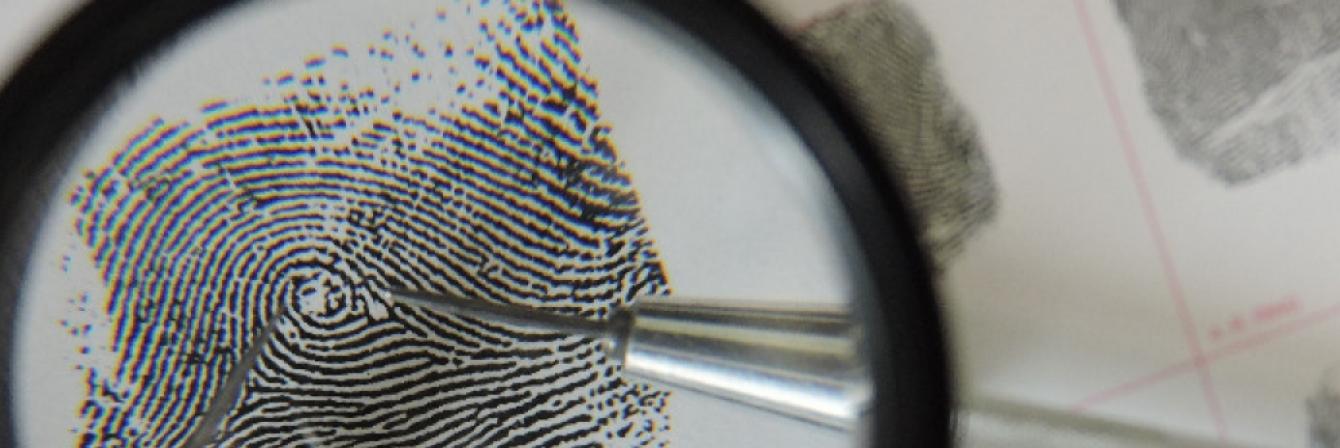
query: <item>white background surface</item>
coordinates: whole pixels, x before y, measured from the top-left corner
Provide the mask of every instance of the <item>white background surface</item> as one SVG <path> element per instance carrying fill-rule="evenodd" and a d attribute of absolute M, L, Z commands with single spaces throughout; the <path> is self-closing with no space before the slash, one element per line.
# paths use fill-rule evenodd
<path fill-rule="evenodd" d="M 945 279 L 965 379 L 970 394 L 1071 410 L 1101 391 L 1189 362 L 1190 367 L 1086 408 L 1087 412 L 1129 423 L 1251 445 L 1300 446 L 1306 443 L 1305 397 L 1315 392 L 1324 370 L 1340 361 L 1334 349 L 1340 326 L 1324 319 L 1340 300 L 1340 284 L 1333 273 L 1340 264 L 1340 212 L 1334 206 L 1340 159 L 1327 157 L 1230 189 L 1176 156 L 1145 101 L 1130 45 L 1110 1 L 1083 1 L 1118 104 L 1111 110 L 1074 0 L 990 2 L 939 0 L 912 2 L 937 40 L 950 82 L 977 120 L 1001 191 L 999 215 L 973 242 Z M 1205 360 L 1205 377 L 1200 377 L 1175 304 L 1173 286 L 1179 283 Z M 1166 270 L 1139 189 L 1143 182 L 1169 255 Z M 1263 306 L 1291 301 L 1296 298 L 1297 309 L 1271 319 L 1254 320 L 1253 313 Z M 1240 315 L 1249 322 L 1243 331 L 1216 339 L 1209 333 Z M 1120 128 L 1124 121 L 1131 139 L 1123 145 Z M 1211 402 L 1217 401 L 1222 423 L 1216 424 Z"/>

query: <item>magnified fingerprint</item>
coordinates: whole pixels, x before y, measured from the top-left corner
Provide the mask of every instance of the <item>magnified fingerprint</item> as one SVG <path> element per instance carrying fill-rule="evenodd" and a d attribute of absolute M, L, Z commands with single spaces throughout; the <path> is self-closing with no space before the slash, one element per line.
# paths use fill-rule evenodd
<path fill-rule="evenodd" d="M 153 119 L 103 165 L 89 169 L 69 200 L 80 212 L 75 225 L 106 285 L 105 312 L 112 320 L 115 368 L 88 370 L 83 446 L 175 446 L 187 441 L 257 331 L 279 319 L 238 399 L 219 428 L 219 446 L 468 446 L 659 445 L 668 429 L 667 392 L 623 382 L 592 341 L 395 305 L 383 297 L 387 287 L 446 292 L 495 302 L 520 303 L 562 314 L 600 318 L 635 295 L 667 293 L 668 287 L 629 182 L 598 113 L 595 84 L 582 65 L 574 23 L 552 2 L 480 2 L 427 12 L 425 20 L 369 38 L 365 45 L 335 45 L 257 83 L 263 93 L 251 98 L 204 99 L 199 116 Z"/>

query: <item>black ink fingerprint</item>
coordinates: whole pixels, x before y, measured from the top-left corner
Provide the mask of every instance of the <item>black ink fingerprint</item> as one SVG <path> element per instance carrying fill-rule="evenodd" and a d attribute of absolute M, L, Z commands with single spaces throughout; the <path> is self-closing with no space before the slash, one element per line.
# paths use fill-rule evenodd
<path fill-rule="evenodd" d="M 666 392 L 622 382 L 592 342 L 393 305 L 381 295 L 390 286 L 443 291 L 499 302 L 519 302 L 561 313 L 598 318 L 635 295 L 666 293 L 667 286 L 632 189 L 597 111 L 595 84 L 582 67 L 572 20 L 550 2 L 513 1 L 453 8 L 478 20 L 469 40 L 420 39 L 417 34 L 461 24 L 442 10 L 407 33 L 392 30 L 367 47 L 337 46 L 306 61 L 302 69 L 265 80 L 266 100 L 233 99 L 208 101 L 197 120 L 153 120 L 104 165 L 89 171 L 71 198 L 81 212 L 76 225 L 108 287 L 104 311 L 112 317 L 117 368 L 89 371 L 83 446 L 173 446 L 186 441 L 256 331 L 275 319 L 284 319 L 223 425 L 221 446 L 477 446 L 644 445 L 664 443 Z M 341 73 L 383 73 L 376 82 L 359 83 Z"/>
<path fill-rule="evenodd" d="M 1279 2 L 1199 0 L 1113 0 L 1128 31 L 1138 60 L 1148 101 L 1180 155 L 1229 185 L 1239 184 L 1334 151 L 1340 136 L 1340 47 L 1340 5 L 1330 0 L 1303 0 Z"/>
<path fill-rule="evenodd" d="M 860 3 L 808 26 L 797 39 L 843 93 L 880 150 L 889 171 L 897 174 L 917 215 L 921 238 L 938 268 L 945 268 L 976 230 L 992 219 L 997 207 L 997 191 L 989 164 L 968 112 L 958 105 L 944 81 L 932 41 L 912 12 L 896 2 L 882 1 Z"/>

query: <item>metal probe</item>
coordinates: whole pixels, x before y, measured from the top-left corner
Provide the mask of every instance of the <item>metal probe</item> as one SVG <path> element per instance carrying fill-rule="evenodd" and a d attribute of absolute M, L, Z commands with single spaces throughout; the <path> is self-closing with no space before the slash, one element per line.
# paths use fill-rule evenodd
<path fill-rule="evenodd" d="M 247 348 L 228 373 L 223 384 L 209 403 L 198 424 L 188 437 L 185 446 L 191 448 L 202 448 L 215 441 L 222 430 L 219 426 L 242 393 L 245 382 L 258 360 L 264 348 L 268 346 L 280 319 L 274 318 L 253 336 Z"/>
<path fill-rule="evenodd" d="M 210 401 L 195 428 L 188 436 L 184 445 L 188 448 L 204 448 L 212 444 L 220 443 L 219 437 L 226 434 L 220 426 L 243 394 L 243 388 L 251 373 L 255 368 L 264 349 L 271 344 L 282 316 L 275 316 L 252 337 L 248 346 L 228 373 L 221 387 Z M 310 438 L 309 428 L 297 428 L 306 438 Z M 306 447 L 317 446 L 308 439 L 300 442 Z"/>
<path fill-rule="evenodd" d="M 788 305 L 762 302 L 734 302 L 661 296 L 640 297 L 631 307 L 617 308 L 607 320 L 594 320 L 553 314 L 533 307 L 501 304 L 440 293 L 431 294 L 399 290 L 390 292 L 392 299 L 403 304 L 536 330 L 579 336 L 601 341 L 606 356 L 622 366 L 622 374 L 630 379 L 670 384 L 819 425 L 845 430 L 853 428 L 866 413 L 872 392 L 865 364 L 861 359 L 861 333 L 845 309 L 837 307 Z"/>

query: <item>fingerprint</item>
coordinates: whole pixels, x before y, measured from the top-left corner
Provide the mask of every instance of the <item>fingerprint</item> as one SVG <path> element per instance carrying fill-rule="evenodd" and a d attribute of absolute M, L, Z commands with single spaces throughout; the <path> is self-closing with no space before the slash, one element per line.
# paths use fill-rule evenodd
<path fill-rule="evenodd" d="M 636 197 L 598 112 L 595 83 L 582 64 L 573 20 L 551 1 L 480 2 L 427 11 L 422 21 L 394 27 L 362 44 L 333 45 L 283 71 L 259 78 L 255 97 L 204 99 L 198 116 L 151 119 L 103 164 L 86 170 L 69 198 L 80 213 L 74 225 L 107 287 L 104 312 L 112 319 L 113 368 L 88 369 L 82 446 L 176 446 L 186 441 L 259 330 L 278 321 L 237 401 L 220 427 L 220 446 L 637 446 L 665 444 L 667 392 L 623 382 L 594 342 L 393 304 L 383 297 L 387 287 L 437 291 L 597 319 L 634 296 L 668 293 L 668 285 L 640 214 Z"/>
<path fill-rule="evenodd" d="M 1180 155 L 1228 185 L 1238 184 L 1333 152 L 1340 134 L 1340 28 L 1340 5 L 1330 0 L 1260 1 L 1181 0 L 1114 0 L 1121 18 L 1129 29 L 1148 100 Z"/>
<path fill-rule="evenodd" d="M 1311 448 L 1335 448 L 1340 447 L 1340 371 L 1339 366 L 1333 366 L 1326 369 L 1321 376 L 1317 389 L 1304 403 L 1308 416 L 1308 434 Z"/>
<path fill-rule="evenodd" d="M 912 10 L 894 1 L 878 1 L 855 4 L 809 25 L 797 39 L 852 106 L 860 123 L 868 130 L 889 172 L 896 173 L 917 217 L 920 236 L 937 268 L 945 269 L 974 233 L 993 218 L 997 207 L 997 191 L 991 171 L 970 116 L 953 97 L 942 76 L 933 43 Z"/>

